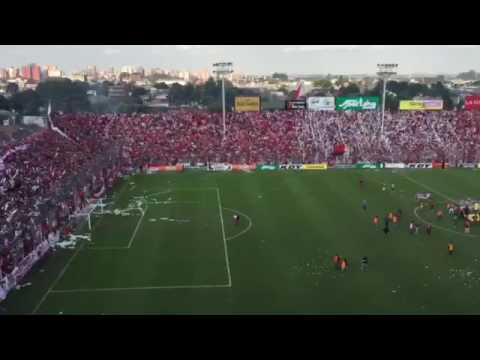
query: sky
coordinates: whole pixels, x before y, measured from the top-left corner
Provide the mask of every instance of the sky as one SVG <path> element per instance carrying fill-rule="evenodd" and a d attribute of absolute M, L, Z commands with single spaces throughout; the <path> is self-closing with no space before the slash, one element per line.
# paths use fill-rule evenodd
<path fill-rule="evenodd" d="M 233 62 L 235 71 L 251 74 L 271 74 L 275 72 L 285 72 L 291 74 L 344 74 L 375 73 L 377 63 L 399 63 L 398 71 L 400 74 L 421 73 L 456 73 L 471 70 L 480 71 L 480 45 L 0 45 L 0 68 L 23 65 L 27 63 L 50 64 L 57 65 L 67 73 L 84 69 L 89 65 L 97 65 L 98 70 L 129 65 L 191 71 L 205 69 L 211 69 L 211 65 L 216 62 Z"/>

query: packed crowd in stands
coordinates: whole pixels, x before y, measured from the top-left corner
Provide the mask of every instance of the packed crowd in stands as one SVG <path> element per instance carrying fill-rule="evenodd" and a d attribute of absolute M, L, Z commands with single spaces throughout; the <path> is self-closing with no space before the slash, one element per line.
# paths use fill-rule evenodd
<path fill-rule="evenodd" d="M 69 216 L 86 204 L 86 200 L 103 189 L 111 189 L 120 176 L 134 169 L 141 169 L 149 164 L 170 165 L 181 163 L 214 163 L 251 164 L 341 162 L 353 163 L 359 161 L 414 162 L 444 161 L 454 164 L 465 162 L 478 162 L 480 158 L 480 112 L 404 112 L 385 115 L 383 136 L 380 136 L 380 118 L 377 112 L 319 112 L 289 111 L 227 114 L 225 138 L 221 114 L 183 110 L 152 115 L 120 114 L 101 115 L 87 114 L 69 114 L 55 117 L 53 128 L 45 129 L 18 141 L 6 141 L 0 147 L 0 276 L 10 273 L 18 262 L 45 239 L 57 238 L 69 232 Z M 332 151 L 338 143 L 347 145 L 347 152 L 339 156 Z"/>

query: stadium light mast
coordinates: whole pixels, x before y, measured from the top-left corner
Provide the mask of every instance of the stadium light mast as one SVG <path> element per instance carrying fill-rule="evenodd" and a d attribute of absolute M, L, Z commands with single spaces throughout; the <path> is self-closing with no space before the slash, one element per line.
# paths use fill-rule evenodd
<path fill-rule="evenodd" d="M 217 75 L 217 80 L 219 76 L 220 78 L 221 76 L 222 84 L 222 103 L 223 123 L 223 137 L 225 140 L 226 132 L 226 120 L 225 97 L 225 76 L 230 74 L 233 73 L 233 63 L 231 62 L 223 62 L 221 63 L 217 63 L 213 64 L 213 69 L 214 67 L 213 73 Z"/>
<path fill-rule="evenodd" d="M 377 75 L 382 79 L 383 83 L 382 103 L 381 122 L 381 129 L 380 133 L 383 138 L 384 118 L 385 113 L 386 93 L 386 85 L 391 76 L 396 75 L 397 73 L 398 64 L 392 63 L 386 63 L 382 64 L 377 64 Z"/>

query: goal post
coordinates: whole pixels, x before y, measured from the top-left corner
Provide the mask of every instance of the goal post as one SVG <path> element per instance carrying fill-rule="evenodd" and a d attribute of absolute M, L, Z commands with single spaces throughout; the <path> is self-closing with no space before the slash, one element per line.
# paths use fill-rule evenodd
<path fill-rule="evenodd" d="M 93 230 L 92 229 L 92 215 L 99 213 L 98 214 L 104 215 L 104 207 L 107 205 L 104 203 L 104 199 L 101 198 L 97 199 L 89 199 L 87 202 L 87 206 L 78 212 L 70 216 L 70 218 L 74 218 L 86 221 L 89 231 Z"/>

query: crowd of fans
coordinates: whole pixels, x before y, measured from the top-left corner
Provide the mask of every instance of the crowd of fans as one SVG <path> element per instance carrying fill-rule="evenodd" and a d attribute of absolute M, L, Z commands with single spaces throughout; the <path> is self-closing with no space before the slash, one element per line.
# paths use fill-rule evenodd
<path fill-rule="evenodd" d="M 98 192 L 100 188 L 112 188 L 117 178 L 132 169 L 140 169 L 148 164 L 169 165 L 180 163 L 231 163 L 235 164 L 276 163 L 356 162 L 360 161 L 413 162 L 445 161 L 451 163 L 478 162 L 480 146 L 480 112 L 399 112 L 385 115 L 382 137 L 380 117 L 377 112 L 318 112 L 288 111 L 253 113 L 227 113 L 225 137 L 221 114 L 185 110 L 155 114 L 115 114 L 105 115 L 83 114 L 68 114 L 55 117 L 53 127 L 45 129 L 18 141 L 10 141 L 0 147 L 0 277 L 11 272 L 22 258 L 30 253 L 42 241 L 65 230 L 70 216 L 86 204 L 85 199 Z M 332 151 L 337 144 L 347 144 L 347 152 L 339 156 Z"/>

